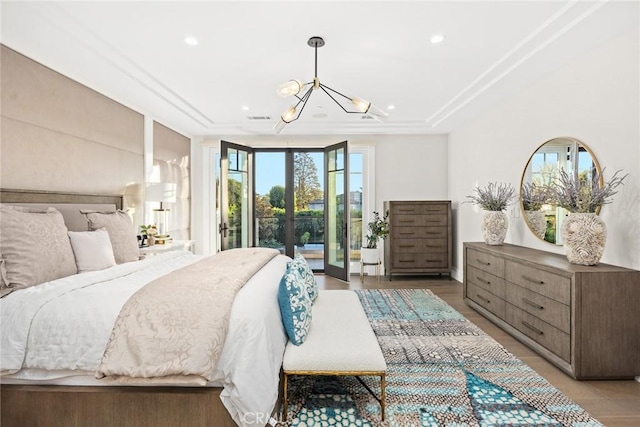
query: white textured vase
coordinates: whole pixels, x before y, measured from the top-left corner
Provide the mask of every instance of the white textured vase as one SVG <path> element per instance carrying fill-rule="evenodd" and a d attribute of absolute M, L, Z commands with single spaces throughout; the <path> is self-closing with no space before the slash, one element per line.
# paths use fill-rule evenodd
<path fill-rule="evenodd" d="M 485 211 L 482 226 L 483 238 L 488 245 L 502 245 L 506 236 L 508 225 L 508 216 L 502 211 Z"/>
<path fill-rule="evenodd" d="M 571 263 L 583 265 L 596 265 L 600 260 L 604 251 L 606 240 L 606 227 L 604 223 L 596 213 L 570 213 L 563 223 L 561 232 L 567 258 Z"/>
<path fill-rule="evenodd" d="M 543 212 L 539 210 L 526 210 L 524 211 L 527 223 L 534 234 L 543 239 L 545 235 L 547 226 L 545 216 Z"/>

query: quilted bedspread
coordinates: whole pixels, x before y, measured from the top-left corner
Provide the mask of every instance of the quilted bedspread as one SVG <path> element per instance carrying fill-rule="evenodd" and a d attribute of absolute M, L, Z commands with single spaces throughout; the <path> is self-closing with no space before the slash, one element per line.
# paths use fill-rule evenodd
<path fill-rule="evenodd" d="M 172 272 L 149 283 L 133 295 L 121 309 L 95 377 L 126 384 L 140 384 L 158 382 L 203 385 L 212 380 L 227 334 L 232 304 L 237 293 L 253 275 L 279 253 L 276 249 L 247 248 L 222 252 Z"/>

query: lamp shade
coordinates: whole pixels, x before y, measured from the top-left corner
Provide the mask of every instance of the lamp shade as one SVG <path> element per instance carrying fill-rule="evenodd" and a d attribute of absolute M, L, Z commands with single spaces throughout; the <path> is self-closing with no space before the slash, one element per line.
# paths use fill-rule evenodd
<path fill-rule="evenodd" d="M 172 203 L 176 202 L 176 191 L 177 185 L 174 183 L 147 183 L 145 193 L 145 201 L 156 202 Z"/>

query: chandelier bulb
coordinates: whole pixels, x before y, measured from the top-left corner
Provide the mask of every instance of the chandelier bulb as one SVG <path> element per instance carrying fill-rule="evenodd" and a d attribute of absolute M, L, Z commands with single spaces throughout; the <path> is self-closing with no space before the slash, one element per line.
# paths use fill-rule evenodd
<path fill-rule="evenodd" d="M 277 94 L 281 97 L 285 97 L 294 96 L 301 92 L 304 86 L 304 84 L 299 80 L 290 80 L 280 85 L 277 89 Z"/>
<path fill-rule="evenodd" d="M 357 97 L 353 97 L 351 101 L 357 110 L 361 112 L 366 114 L 370 108 L 371 104 L 371 103 L 367 101 Z"/>
<path fill-rule="evenodd" d="M 288 124 L 289 123 L 293 120 L 296 114 L 296 107 L 292 106 L 286 110 L 281 116 L 282 121 L 283 121 Z"/>

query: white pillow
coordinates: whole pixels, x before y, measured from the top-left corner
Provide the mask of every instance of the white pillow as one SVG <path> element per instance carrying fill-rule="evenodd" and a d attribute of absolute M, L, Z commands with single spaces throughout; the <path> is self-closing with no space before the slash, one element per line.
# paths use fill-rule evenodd
<path fill-rule="evenodd" d="M 107 231 L 103 228 L 94 231 L 80 232 L 68 232 L 75 257 L 78 273 L 101 270 L 111 267 L 116 265 L 112 245 Z"/>
<path fill-rule="evenodd" d="M 114 256 L 117 264 L 139 260 L 139 248 L 135 228 L 130 217 L 123 211 L 103 211 L 81 210 L 79 211 L 85 215 L 89 223 L 89 230 L 96 230 L 104 227 L 108 233 L 112 244 Z"/>

